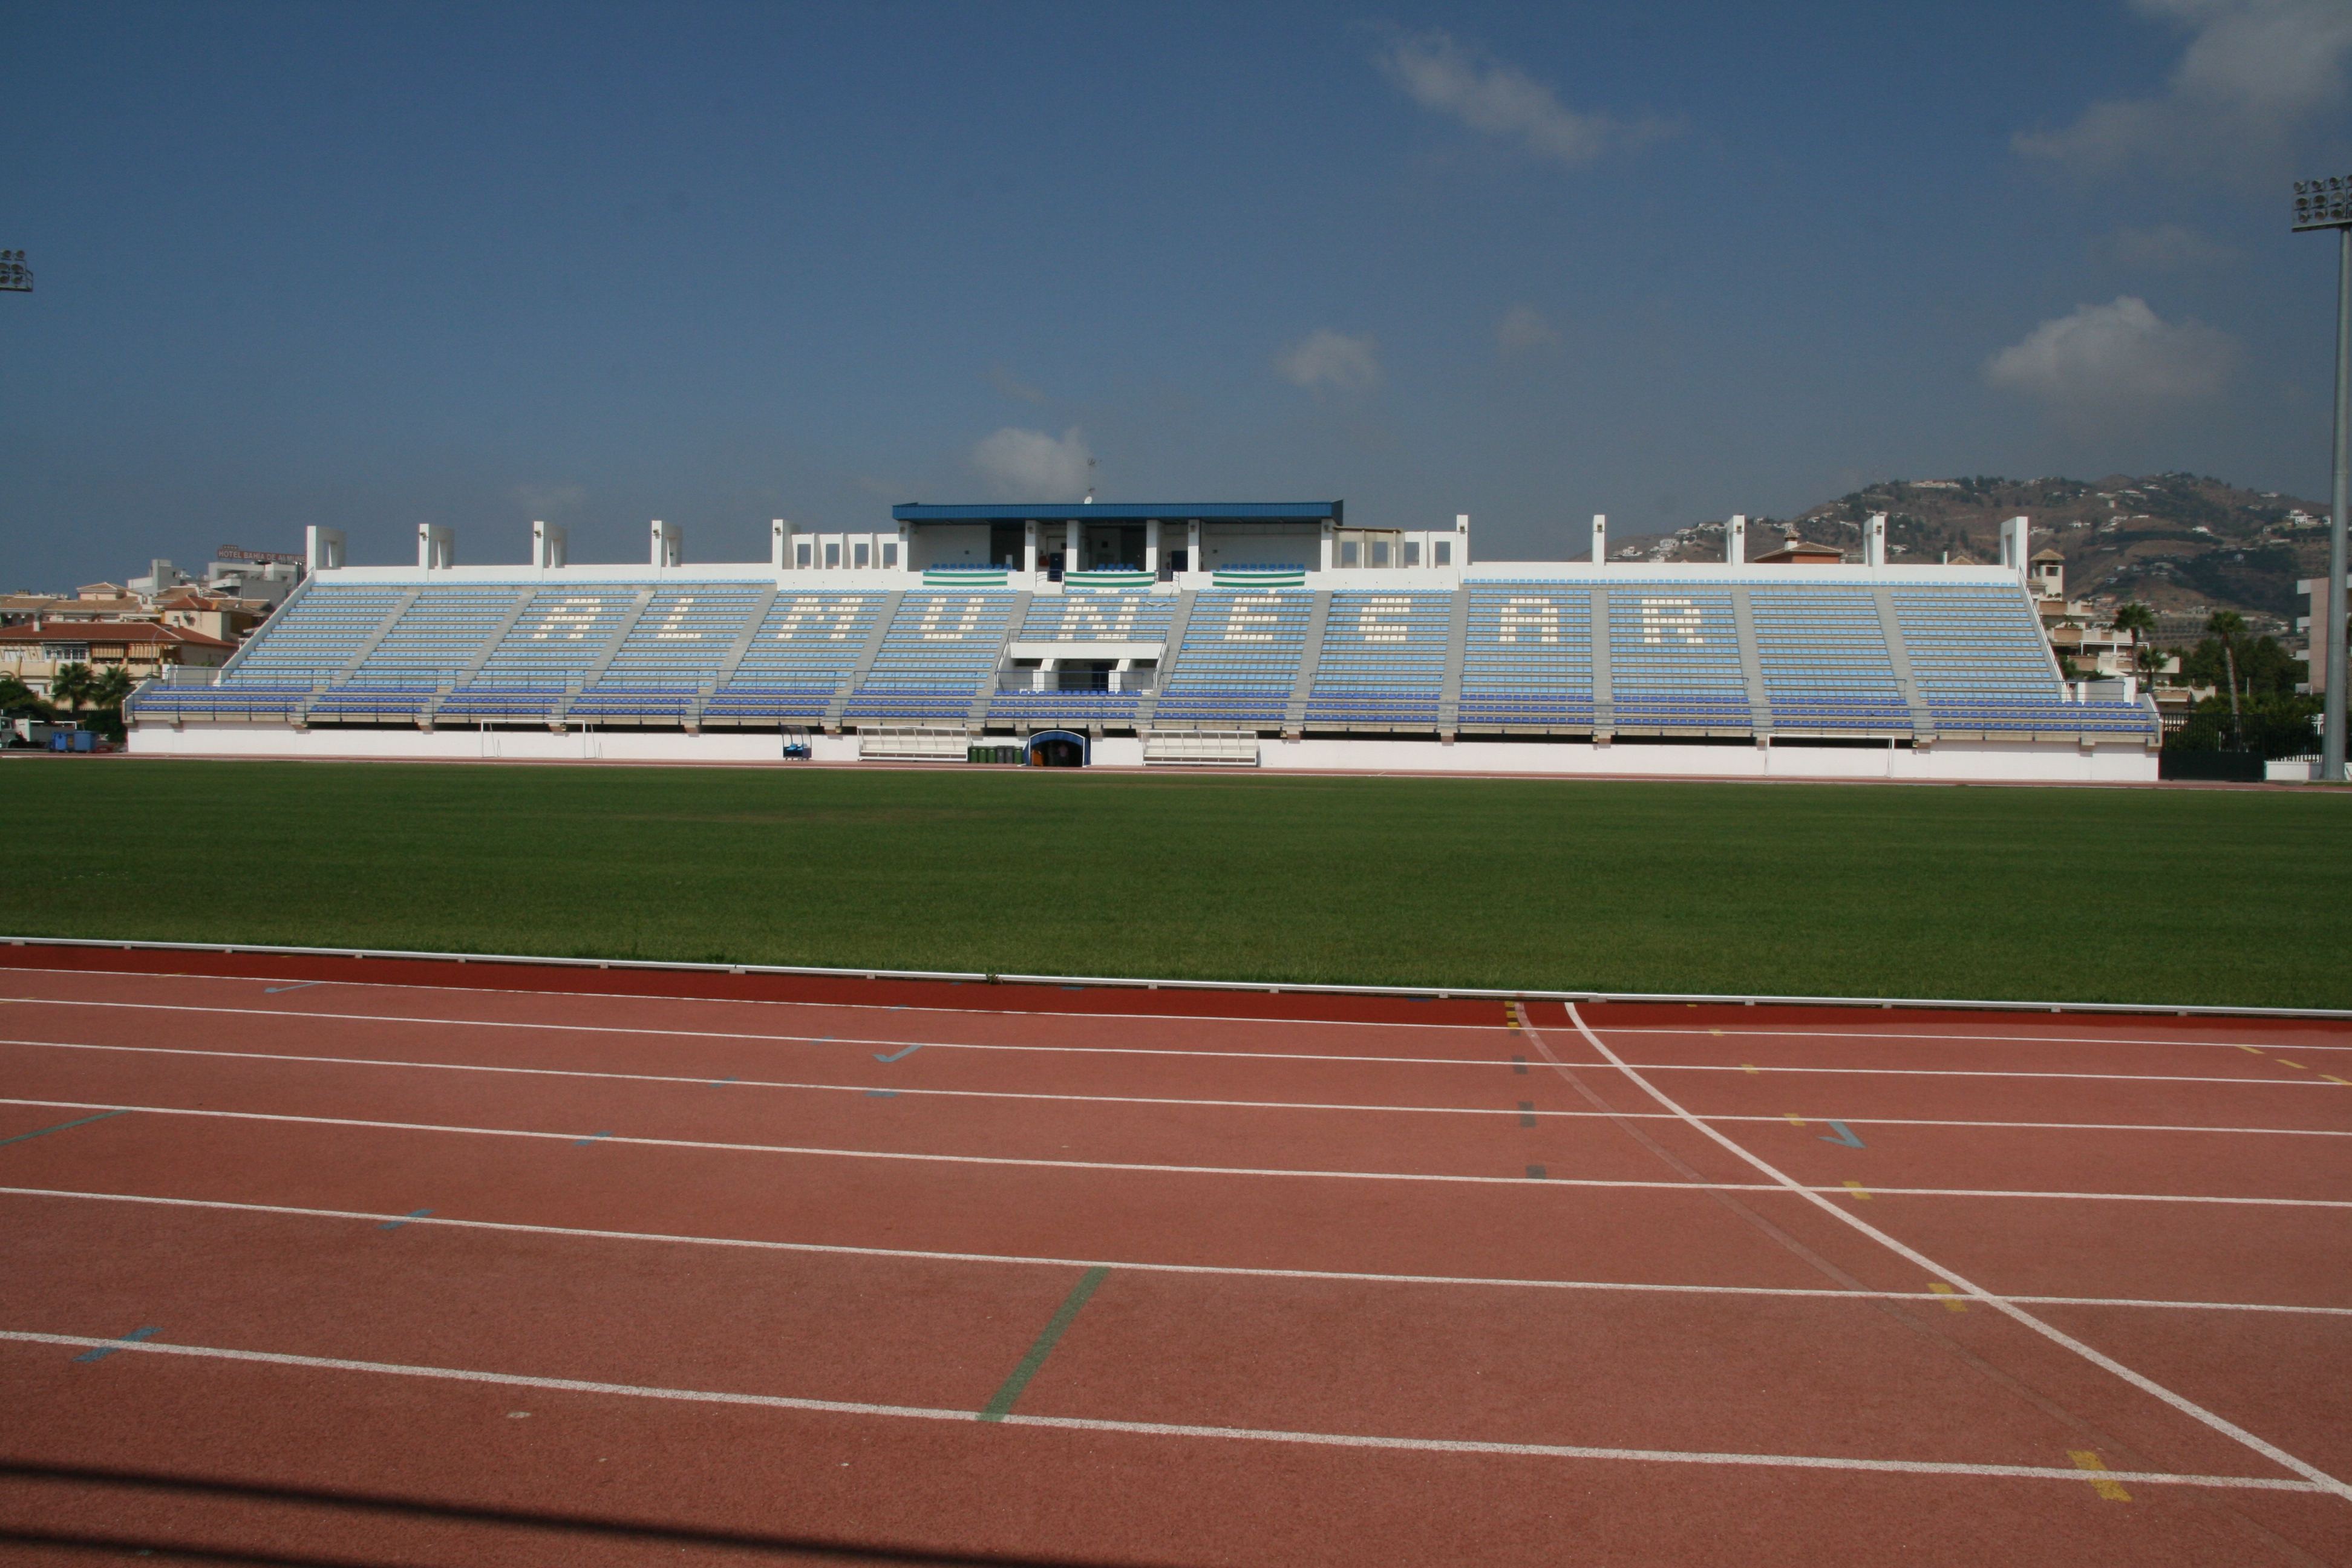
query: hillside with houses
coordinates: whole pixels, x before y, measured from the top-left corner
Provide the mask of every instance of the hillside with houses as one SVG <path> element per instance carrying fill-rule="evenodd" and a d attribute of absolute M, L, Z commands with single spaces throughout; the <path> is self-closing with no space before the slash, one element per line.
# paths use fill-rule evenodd
<path fill-rule="evenodd" d="M 2032 519 L 2033 549 L 2063 555 L 2068 595 L 2097 605 L 2139 601 L 2158 612 L 2160 641 L 2192 642 L 2205 617 L 2217 610 L 2235 610 L 2258 629 L 2285 633 L 2306 609 L 2294 584 L 2326 574 L 2326 507 L 2288 494 L 2240 489 L 2210 476 L 2165 473 L 2098 479 L 1972 478 L 1884 481 L 1813 506 L 1791 518 L 1750 518 L 1749 553 L 1761 554 L 1786 534 L 1836 546 L 1858 560 L 1864 522 L 1875 512 L 1888 515 L 1888 559 L 1899 563 L 1993 562 L 2001 521 L 2021 514 Z M 1698 561 L 1721 559 L 1723 525 L 1718 520 L 1628 542 L 1614 553 L 1622 560 Z"/>

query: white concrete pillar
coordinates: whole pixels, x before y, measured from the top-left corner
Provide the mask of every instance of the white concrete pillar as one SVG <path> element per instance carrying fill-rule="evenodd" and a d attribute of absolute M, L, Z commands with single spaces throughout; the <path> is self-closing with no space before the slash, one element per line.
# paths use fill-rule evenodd
<path fill-rule="evenodd" d="M 1592 563 L 1598 566 L 1605 563 L 1607 553 L 1607 525 L 1605 514 L 1594 514 L 1592 518 L 1591 556 Z"/>
<path fill-rule="evenodd" d="M 673 568 L 683 564 L 683 531 L 681 526 L 653 519 L 650 530 L 650 564 L 656 568 Z"/>
<path fill-rule="evenodd" d="M 1330 520 L 1326 520 L 1321 522 L 1319 532 L 1318 569 L 1326 573 L 1333 571 L 1335 563 L 1335 542 L 1336 523 Z"/>
<path fill-rule="evenodd" d="M 791 552 L 793 537 L 787 520 L 774 519 L 771 525 L 771 556 L 772 569 L 779 574 L 793 569 Z"/>
<path fill-rule="evenodd" d="M 340 569 L 343 565 L 346 537 L 343 531 L 310 524 L 305 530 L 305 550 L 306 572 L 313 574 L 325 570 Z"/>
<path fill-rule="evenodd" d="M 2000 532 L 2000 565 L 2015 570 L 2021 577 L 2029 571 L 2030 550 L 2030 522 L 2026 516 L 2018 516 L 2002 522 Z"/>
<path fill-rule="evenodd" d="M 1039 522 L 1035 520 L 1027 520 L 1024 523 L 1024 534 L 1023 569 L 1024 573 L 1034 575 L 1039 570 Z"/>
<path fill-rule="evenodd" d="M 1193 519 L 1187 521 L 1187 570 L 1196 573 L 1207 570 L 1202 552 L 1202 526 L 1200 520 Z"/>
<path fill-rule="evenodd" d="M 541 569 L 561 568 L 568 563 L 568 530 L 536 520 L 532 525 L 532 566 Z"/>
<path fill-rule="evenodd" d="M 455 565 L 454 529 L 446 525 L 418 523 L 418 567 L 426 570 L 446 569 Z"/>
<path fill-rule="evenodd" d="M 1160 521 L 1157 519 L 1147 519 L 1145 522 L 1145 538 L 1143 569 L 1156 577 L 1158 573 L 1160 543 Z"/>
<path fill-rule="evenodd" d="M 1869 568 L 1884 568 L 1886 563 L 1886 537 L 1887 517 L 1884 512 L 1869 516 L 1864 526 L 1863 549 L 1863 563 Z"/>
<path fill-rule="evenodd" d="M 1065 522 L 1065 558 L 1064 570 L 1066 574 L 1082 569 L 1081 552 L 1084 525 L 1075 518 Z"/>
<path fill-rule="evenodd" d="M 1467 514 L 1457 514 L 1454 521 L 1455 546 L 1455 566 L 1465 567 L 1472 563 L 1471 537 L 1471 517 Z"/>
<path fill-rule="evenodd" d="M 1743 564 L 1746 560 L 1746 542 L 1747 517 L 1743 514 L 1732 514 L 1726 525 L 1726 563 L 1732 564 Z"/>

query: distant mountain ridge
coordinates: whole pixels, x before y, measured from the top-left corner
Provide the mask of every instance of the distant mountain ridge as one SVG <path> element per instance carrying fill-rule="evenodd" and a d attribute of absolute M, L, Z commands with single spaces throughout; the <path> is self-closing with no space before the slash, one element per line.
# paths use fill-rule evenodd
<path fill-rule="evenodd" d="M 2265 623 L 2289 622 L 2306 608 L 2294 583 L 2326 574 L 2326 510 L 2319 504 L 2284 494 L 2242 489 L 2208 476 L 2172 472 L 2140 477 L 2112 475 L 2094 482 L 2062 478 L 2018 479 L 1992 477 L 1883 481 L 1815 506 L 1790 519 L 1750 518 L 1748 549 L 1751 557 L 1776 546 L 1783 533 L 1839 546 L 1858 557 L 1863 522 L 1874 512 L 1887 513 L 1890 560 L 1917 563 L 1969 558 L 1983 564 L 1997 561 L 1999 524 L 2021 513 L 2032 519 L 2033 550 L 2056 549 L 2065 557 L 2069 597 L 2144 602 L 2165 616 L 2203 615 L 2227 607 Z M 1620 558 L 1659 561 L 1721 560 L 1723 525 L 1718 520 L 1632 542 L 1615 552 Z"/>

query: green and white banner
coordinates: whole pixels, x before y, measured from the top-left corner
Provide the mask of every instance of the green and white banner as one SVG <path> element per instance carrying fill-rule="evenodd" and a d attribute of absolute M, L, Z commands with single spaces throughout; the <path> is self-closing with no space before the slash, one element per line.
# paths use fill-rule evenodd
<path fill-rule="evenodd" d="M 1002 567 L 988 569 L 944 569 L 933 567 L 925 569 L 923 582 L 926 588 L 974 589 L 999 588 L 1007 586 L 1010 569 Z"/>
<path fill-rule="evenodd" d="M 1218 568 L 1213 574 L 1214 586 L 1221 588 L 1259 589 L 1264 588 L 1297 588 L 1306 586 L 1306 574 L 1304 568 L 1289 568 L 1275 570 L 1255 570 L 1245 568 Z"/>
<path fill-rule="evenodd" d="M 1155 581 L 1154 574 L 1141 570 L 1097 569 L 1065 573 L 1064 582 L 1066 587 L 1115 588 L 1118 589 L 1149 588 Z"/>

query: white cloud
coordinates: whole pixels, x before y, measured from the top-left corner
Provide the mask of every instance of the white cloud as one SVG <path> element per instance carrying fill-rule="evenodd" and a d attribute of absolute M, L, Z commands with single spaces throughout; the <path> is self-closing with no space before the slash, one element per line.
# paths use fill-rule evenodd
<path fill-rule="evenodd" d="M 1283 378 L 1301 387 L 1312 389 L 1327 385 L 1340 391 L 1364 391 L 1379 385 L 1383 378 L 1377 357 L 1377 341 L 1370 336 L 1350 337 L 1328 329 L 1319 329 L 1279 356 L 1275 368 Z"/>
<path fill-rule="evenodd" d="M 1516 357 L 1560 345 L 1560 335 L 1542 314 L 1527 303 L 1516 304 L 1500 318 L 1496 330 L 1497 347 L 1505 357 Z"/>
<path fill-rule="evenodd" d="M 1046 395 L 1041 390 L 1014 377 L 1003 364 L 992 364 L 989 380 L 994 388 L 1006 395 L 1027 402 L 1042 405 L 1048 401 Z"/>
<path fill-rule="evenodd" d="M 2190 319 L 2167 324 L 2140 299 L 2125 295 L 2105 305 L 2084 305 L 2068 315 L 2043 321 L 2023 339 L 1988 359 L 1983 370 L 1988 385 L 2039 400 L 2064 423 L 2093 426 L 2210 399 L 2225 387 L 2241 356 L 2241 346 L 2231 336 Z"/>
<path fill-rule="evenodd" d="M 519 508 L 541 518 L 572 510 L 583 504 L 588 494 L 584 486 L 574 483 L 553 485 L 516 484 L 508 489 L 507 495 Z"/>
<path fill-rule="evenodd" d="M 2015 151 L 2093 174 L 2147 154 L 2189 165 L 2244 156 L 2275 157 L 2301 123 L 2344 99 L 2347 59 L 2352 57 L 2352 6 L 2340 0 L 2134 0 L 2142 14 L 2189 26 L 2191 38 L 2162 96 L 2095 103 L 2068 129 L 2012 137 Z"/>
<path fill-rule="evenodd" d="M 1464 46 L 1441 29 L 1417 35 L 1395 35 L 1380 58 L 1381 68 L 1411 99 L 1426 110 L 1451 116 L 1475 131 L 1518 142 L 1532 154 L 1572 166 L 1592 161 L 1614 143 L 1650 140 L 1669 129 L 1653 118 L 1628 127 L 1605 115 L 1580 113 L 1563 106 L 1548 87 L 1482 50 Z"/>
<path fill-rule="evenodd" d="M 1005 426 L 975 443 L 971 458 L 985 480 L 1006 500 L 1076 500 L 1086 491 L 1091 453 L 1078 428 L 1073 426 L 1058 439 L 1044 432 Z"/>
<path fill-rule="evenodd" d="M 2133 270 L 2181 271 L 2222 265 L 2238 259 L 2238 253 L 2189 228 L 2175 224 L 2163 224 L 2143 228 L 2120 227 L 2104 247 L 2109 259 L 2120 267 Z"/>

